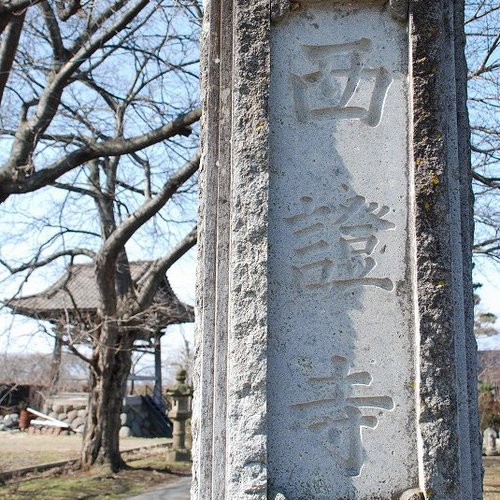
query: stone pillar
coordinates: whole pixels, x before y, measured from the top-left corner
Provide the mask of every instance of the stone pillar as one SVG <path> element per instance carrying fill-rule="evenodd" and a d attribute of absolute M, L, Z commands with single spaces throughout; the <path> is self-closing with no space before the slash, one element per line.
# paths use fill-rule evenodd
<path fill-rule="evenodd" d="M 171 461 L 187 461 L 191 460 L 191 454 L 186 445 L 186 422 L 191 416 L 191 406 L 192 388 L 186 383 L 187 373 L 185 370 L 179 370 L 176 376 L 177 383 L 171 388 L 167 389 L 166 394 L 172 403 L 172 407 L 167 416 L 173 421 L 173 443 L 172 448 L 167 453 L 167 459 Z"/>
<path fill-rule="evenodd" d="M 477 499 L 481 497 L 480 436 L 477 411 L 475 342 L 472 329 L 471 244 L 472 229 L 468 118 L 465 106 L 466 70 L 464 59 L 463 0 L 364 1 L 212 0 L 206 4 L 202 41 L 202 92 L 203 110 L 198 289 L 193 434 L 193 499 L 280 499 L 395 498 Z"/>

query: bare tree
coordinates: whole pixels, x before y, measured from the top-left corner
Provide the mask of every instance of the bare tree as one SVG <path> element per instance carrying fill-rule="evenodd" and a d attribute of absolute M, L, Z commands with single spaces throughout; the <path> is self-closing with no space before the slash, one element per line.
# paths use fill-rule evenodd
<path fill-rule="evenodd" d="M 197 34 L 202 12 L 197 2 L 132 0 L 98 1 L 8 1 L 0 2 L 3 32 L 0 50 L 0 67 L 4 69 L 0 83 L 1 110 L 0 115 L 0 198 L 12 229 L 0 261 L 11 276 L 21 276 L 21 284 L 38 272 L 62 261 L 70 265 L 85 258 L 95 265 L 95 283 L 99 302 L 97 314 L 84 332 L 92 345 L 91 355 L 80 352 L 74 339 L 65 337 L 66 347 L 90 365 L 91 390 L 81 462 L 86 469 L 96 462 L 108 464 L 114 471 L 123 466 L 118 447 L 119 416 L 133 349 L 141 323 L 159 307 L 168 309 L 168 298 L 158 304 L 157 293 L 169 268 L 197 242 L 193 216 L 195 175 L 199 165 L 196 125 L 201 113 L 197 105 Z M 132 277 L 128 256 L 130 247 L 135 254 L 141 248 L 151 252 L 151 264 L 139 281 Z M 13 255 L 11 250 L 28 233 L 30 239 Z M 31 193 L 29 197 L 13 196 L 26 193 Z"/>
<path fill-rule="evenodd" d="M 0 367 L 0 380 L 3 382 L 9 382 L 19 384 L 41 386 L 48 386 L 51 382 L 51 371 L 52 357 L 50 354 L 38 353 L 16 353 L 3 358 Z M 68 353 L 64 353 L 61 358 L 60 372 L 59 389 L 64 390 L 80 390 L 82 386 L 86 384 L 88 379 L 88 365 L 78 358 Z"/>
<path fill-rule="evenodd" d="M 476 198 L 475 209 L 476 232 L 474 250 L 476 257 L 484 256 L 499 262 L 500 260 L 500 128 L 500 6 L 497 1 L 489 0 L 466 0 L 466 9 L 467 57 L 469 68 L 468 103 L 472 134 L 472 175 Z"/>

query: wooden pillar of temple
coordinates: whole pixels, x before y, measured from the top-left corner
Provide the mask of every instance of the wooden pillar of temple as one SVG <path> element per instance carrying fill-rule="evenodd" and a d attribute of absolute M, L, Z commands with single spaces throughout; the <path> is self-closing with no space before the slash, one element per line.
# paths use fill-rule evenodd
<path fill-rule="evenodd" d="M 162 385 L 161 362 L 161 336 L 160 332 L 157 332 L 154 337 L 154 352 L 155 374 L 155 382 L 153 392 L 153 398 L 156 403 L 161 403 L 162 399 Z"/>

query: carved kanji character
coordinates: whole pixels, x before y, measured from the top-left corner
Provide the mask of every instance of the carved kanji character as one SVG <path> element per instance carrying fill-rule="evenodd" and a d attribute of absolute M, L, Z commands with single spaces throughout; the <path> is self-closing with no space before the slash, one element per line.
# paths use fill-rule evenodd
<path fill-rule="evenodd" d="M 364 415 L 362 409 L 394 410 L 394 400 L 388 396 L 348 396 L 352 385 L 370 387 L 373 379 L 370 373 L 364 371 L 350 373 L 348 360 L 344 357 L 335 355 L 331 358 L 332 364 L 331 373 L 325 376 L 311 377 L 307 379 L 313 390 L 318 396 L 303 402 L 293 404 L 291 407 L 306 413 L 305 420 L 309 429 L 326 433 L 327 439 L 326 445 L 330 452 L 338 456 L 344 463 L 346 474 L 350 476 L 359 476 L 365 459 L 365 454 L 362 443 L 362 427 L 368 427 L 374 429 L 378 423 L 378 417 L 373 415 Z M 347 441 L 347 445 L 342 447 L 343 440 Z"/>
<path fill-rule="evenodd" d="M 298 119 L 303 122 L 313 119 L 358 119 L 370 126 L 377 126 L 381 119 L 383 106 L 386 94 L 392 80 L 387 69 L 382 67 L 374 68 L 367 66 L 366 61 L 372 49 L 372 42 L 368 39 L 364 38 L 353 42 L 333 45 L 307 45 L 301 46 L 306 57 L 312 64 L 317 66 L 317 70 L 300 75 L 293 72 L 290 76 L 293 88 L 294 101 Z M 369 102 L 367 107 L 352 102 L 356 92 L 363 86 L 368 87 L 372 86 Z"/>

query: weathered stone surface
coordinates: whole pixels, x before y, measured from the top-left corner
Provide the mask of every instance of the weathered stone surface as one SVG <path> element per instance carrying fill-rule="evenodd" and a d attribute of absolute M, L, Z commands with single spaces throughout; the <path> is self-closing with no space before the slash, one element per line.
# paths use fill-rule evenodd
<path fill-rule="evenodd" d="M 411 4 L 410 38 L 411 42 L 413 123 L 412 132 L 415 197 L 415 243 L 417 278 L 419 371 L 418 392 L 421 480 L 427 490 L 447 498 L 481 498 L 481 467 L 479 422 L 477 408 L 477 379 L 476 344 L 473 332 L 473 315 L 471 271 L 472 203 L 469 164 L 469 131 L 466 104 L 466 68 L 464 58 L 463 1 L 443 2 L 420 0 Z"/>
<path fill-rule="evenodd" d="M 479 429 L 477 415 L 471 281 L 471 192 L 468 174 L 468 124 L 465 103 L 465 64 L 463 54 L 463 1 L 363 1 L 214 0 L 206 4 L 202 39 L 203 115 L 198 289 L 193 434 L 193 499 L 399 498 L 474 499 L 481 497 Z"/>
<path fill-rule="evenodd" d="M 132 435 L 131 429 L 127 426 L 123 426 L 120 428 L 119 435 L 121 437 L 128 437 Z"/>
<path fill-rule="evenodd" d="M 334 492 L 337 497 L 390 498 L 419 484 L 416 439 L 413 295 L 414 269 L 410 254 L 410 172 L 407 124 L 409 120 L 407 38 L 405 25 L 391 18 L 380 6 L 316 6 L 280 21 L 271 32 L 270 144 L 271 166 L 269 197 L 268 406 L 268 453 L 270 486 L 290 498 L 326 498 Z M 360 74 L 351 73 L 354 64 Z M 301 436 L 290 441 L 289 435 Z"/>
<path fill-rule="evenodd" d="M 265 498 L 267 488 L 266 463 L 266 391 L 267 225 L 268 137 L 267 101 L 269 66 L 269 48 L 267 41 L 270 23 L 269 2 L 265 0 L 209 2 L 205 10 L 203 34 L 205 52 L 202 57 L 204 74 L 211 89 L 202 95 L 205 113 L 202 146 L 203 167 L 200 173 L 200 242 L 207 233 L 207 244 L 198 245 L 199 265 L 198 284 L 204 291 L 198 295 L 197 362 L 194 375 L 195 385 L 194 408 L 204 421 L 193 419 L 193 436 L 198 442 L 193 447 L 194 470 L 192 492 L 193 498 Z M 234 252 L 230 258 L 228 252 L 229 247 Z"/>

